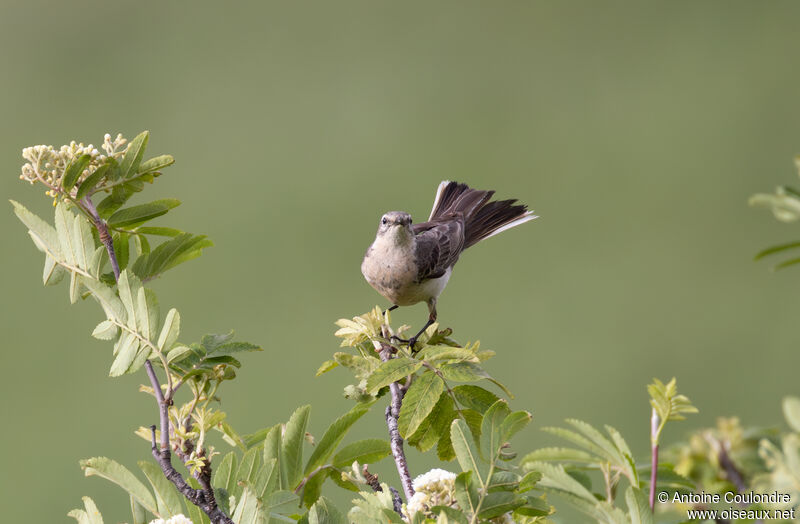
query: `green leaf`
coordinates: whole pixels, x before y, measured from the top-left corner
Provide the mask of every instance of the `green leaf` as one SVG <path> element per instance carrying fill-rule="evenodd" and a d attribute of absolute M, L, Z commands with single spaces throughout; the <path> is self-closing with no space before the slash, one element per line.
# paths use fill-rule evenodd
<path fill-rule="evenodd" d="M 758 260 L 772 254 L 779 253 L 784 251 L 793 249 L 800 248 L 800 242 L 791 242 L 789 243 L 781 244 L 763 250 L 759 252 L 755 255 L 754 260 Z"/>
<path fill-rule="evenodd" d="M 249 450 L 243 455 L 236 475 L 237 482 L 244 482 L 252 487 L 253 481 L 257 473 L 259 465 L 260 449 L 256 447 Z M 239 495 L 241 492 L 241 487 L 237 486 L 232 493 Z"/>
<path fill-rule="evenodd" d="M 474 514 L 478 508 L 479 500 L 478 490 L 473 480 L 474 471 L 464 471 L 456 476 L 455 485 L 455 497 L 460 508 L 469 515 Z M 453 423 L 458 422 L 458 420 Z"/>
<path fill-rule="evenodd" d="M 135 336 L 128 332 L 124 332 L 120 337 L 115 347 L 116 355 L 109 372 L 109 376 L 114 377 L 120 376 L 129 372 L 138 354 L 139 347 L 139 343 Z"/>
<path fill-rule="evenodd" d="M 169 350 L 175 342 L 176 342 L 180 332 L 180 316 L 178 311 L 173 307 L 166 315 L 162 329 L 158 339 L 157 346 L 162 352 Z"/>
<path fill-rule="evenodd" d="M 437 402 L 444 388 L 443 382 L 434 372 L 426 372 L 419 376 L 412 383 L 404 397 L 398 420 L 398 427 L 401 437 L 406 438 L 414 433 L 426 417 L 430 414 Z"/>
<path fill-rule="evenodd" d="M 95 457 L 88 459 L 82 460 L 80 464 L 86 476 L 96 475 L 106 479 L 116 484 L 136 498 L 137 502 L 150 512 L 156 515 L 158 514 L 156 501 L 146 486 L 140 481 L 126 468 L 120 464 L 112 460 L 105 457 Z"/>
<path fill-rule="evenodd" d="M 118 328 L 112 321 L 106 320 L 99 323 L 92 333 L 92 337 L 103 340 L 110 340 L 116 337 L 118 333 Z"/>
<path fill-rule="evenodd" d="M 23 224 L 27 227 L 35 241 L 38 240 L 37 246 L 41 251 L 45 248 L 54 256 L 58 258 L 61 252 L 60 243 L 56 229 L 23 206 L 14 200 L 10 200 L 14 208 L 14 212 Z"/>
<path fill-rule="evenodd" d="M 229 493 L 233 493 L 236 486 L 236 472 L 238 472 L 237 463 L 237 457 L 235 452 L 228 452 L 222 459 L 216 467 L 213 473 L 212 484 L 215 487 L 224 489 Z"/>
<path fill-rule="evenodd" d="M 285 466 L 282 465 L 283 460 L 282 451 L 282 426 L 279 424 L 269 430 L 264 440 L 263 459 L 265 463 L 271 460 L 276 460 L 276 466 L 281 474 L 278 477 L 278 489 L 285 489 L 288 487 L 285 481 Z"/>
<path fill-rule="evenodd" d="M 500 432 L 502 440 L 508 441 L 517 433 L 526 427 L 532 419 L 532 415 L 526 411 L 517 411 L 508 415 L 501 425 Z"/>
<path fill-rule="evenodd" d="M 74 186 L 80 176 L 90 163 L 92 158 L 90 154 L 85 154 L 72 160 L 65 169 L 62 184 L 64 191 L 69 192 Z"/>
<path fill-rule="evenodd" d="M 177 229 L 165 227 L 140 226 L 135 229 L 136 233 L 148 235 L 162 236 L 169 237 L 175 237 L 185 232 Z"/>
<path fill-rule="evenodd" d="M 458 524 L 468 524 L 469 521 L 466 515 L 461 511 L 455 508 L 448 506 L 437 505 L 430 508 L 430 512 L 436 515 L 440 518 L 443 513 L 446 518 L 448 523 L 451 522 Z M 415 517 L 422 514 L 421 512 L 413 514 Z M 425 522 L 424 518 L 419 522 Z M 437 522 L 440 522 L 437 518 Z"/>
<path fill-rule="evenodd" d="M 581 450 L 571 448 L 557 447 L 548 447 L 535 450 L 525 455 L 521 461 L 522 466 L 528 462 L 550 461 L 553 462 L 567 462 L 590 463 L 596 462 L 596 456 Z"/>
<path fill-rule="evenodd" d="M 526 492 L 534 488 L 541 479 L 543 475 L 538 471 L 530 471 L 523 476 L 520 480 L 517 488 L 517 492 L 522 493 Z"/>
<path fill-rule="evenodd" d="M 179 205 L 180 201 L 176 199 L 161 199 L 145 204 L 137 205 L 116 211 L 108 220 L 108 224 L 113 227 L 121 227 L 139 224 L 165 214 L 171 209 Z"/>
<path fill-rule="evenodd" d="M 475 475 L 477 481 L 482 488 L 485 484 L 488 467 L 480 458 L 473 439 L 464 421 L 460 419 L 455 419 L 451 425 L 451 439 L 457 460 L 463 472 L 472 471 Z"/>
<path fill-rule="evenodd" d="M 408 443 L 413 446 L 424 452 L 430 449 L 439 442 L 443 435 L 447 435 L 449 440 L 450 427 L 451 421 L 457 416 L 452 399 L 448 394 L 442 394 L 428 417 L 425 418 L 415 433 L 408 438 Z"/>
<path fill-rule="evenodd" d="M 148 461 L 139 461 L 138 465 L 145 475 L 152 487 L 155 494 L 160 517 L 165 519 L 169 517 L 183 513 L 182 497 L 177 491 L 173 484 L 166 478 L 161 470 L 155 463 Z"/>
<path fill-rule="evenodd" d="M 785 419 L 793 431 L 800 432 L 800 398 L 792 396 L 788 396 L 783 399 L 782 407 Z"/>
<path fill-rule="evenodd" d="M 67 273 L 63 266 L 59 265 L 54 258 L 49 255 L 45 255 L 45 262 L 42 279 L 45 286 L 51 286 L 59 283 Z"/>
<path fill-rule="evenodd" d="M 514 491 L 518 489 L 520 478 L 515 472 L 498 470 L 494 472 L 490 478 L 488 486 L 489 491 Z"/>
<path fill-rule="evenodd" d="M 137 294 L 137 316 L 140 321 L 139 331 L 143 338 L 149 341 L 155 338 L 159 328 L 158 323 L 160 315 L 157 300 L 155 294 L 152 290 L 140 287 Z"/>
<path fill-rule="evenodd" d="M 496 460 L 504 441 L 503 436 L 500 429 L 503 422 L 510 413 L 507 403 L 503 400 L 499 400 L 489 408 L 483 416 L 480 435 L 480 448 L 483 455 L 486 459 L 492 463 Z"/>
<path fill-rule="evenodd" d="M 266 517 L 274 518 L 276 514 L 281 515 L 285 515 L 290 514 L 296 511 L 298 506 L 298 496 L 291 492 L 286 490 L 278 490 L 266 497 L 260 510 L 260 514 Z"/>
<path fill-rule="evenodd" d="M 119 298 L 124 306 L 127 314 L 127 320 L 126 324 L 132 331 L 138 331 L 140 327 L 146 320 L 140 317 L 141 313 L 137 305 L 139 291 L 142 287 L 141 282 L 136 275 L 127 270 L 123 270 L 120 274 L 118 281 Z"/>
<path fill-rule="evenodd" d="M 356 405 L 347 413 L 338 418 L 325 432 L 317 444 L 314 450 L 308 460 L 304 471 L 304 475 L 308 475 L 312 470 L 323 465 L 333 453 L 349 429 L 356 421 L 369 411 L 372 403 L 362 403 Z"/>
<path fill-rule="evenodd" d="M 258 510 L 258 500 L 255 494 L 249 486 L 244 486 L 240 497 L 238 497 L 238 504 L 232 516 L 232 520 L 237 524 L 261 524 L 267 522 L 262 518 L 257 516 Z"/>
<path fill-rule="evenodd" d="M 214 244 L 204 236 L 196 236 L 186 233 L 162 243 L 150 252 L 139 257 L 133 265 L 132 269 L 141 279 L 150 280 L 175 266 L 199 256 L 204 248 Z"/>
<path fill-rule="evenodd" d="M 629 511 L 630 520 L 631 524 L 653 524 L 654 520 L 649 505 L 646 495 L 639 489 L 630 486 L 626 491 L 625 497 L 627 506 Z"/>
<path fill-rule="evenodd" d="M 444 364 L 439 368 L 445 379 L 457 382 L 467 382 L 476 381 L 489 378 L 489 376 L 481 367 L 474 363 L 470 362 L 456 362 L 458 363 Z"/>
<path fill-rule="evenodd" d="M 270 493 L 275 490 L 275 488 L 280 471 L 276 467 L 277 460 L 273 459 L 263 463 L 254 477 L 253 483 L 253 489 L 256 496 L 260 498 L 264 496 L 265 493 Z"/>
<path fill-rule="evenodd" d="M 147 524 L 146 513 L 145 509 L 140 505 L 132 495 L 129 498 L 131 508 L 132 520 L 132 524 Z"/>
<path fill-rule="evenodd" d="M 351 466 L 356 460 L 361 464 L 372 464 L 390 455 L 391 451 L 390 445 L 387 441 L 380 439 L 363 439 L 344 446 L 337 451 L 332 460 L 332 465 L 338 469 L 343 469 Z"/>
<path fill-rule="evenodd" d="M 149 139 L 149 131 L 143 131 L 131 141 L 120 163 L 120 173 L 123 178 L 128 178 L 135 174 L 138 169 Z"/>
<path fill-rule="evenodd" d="M 94 279 L 83 279 L 82 284 L 90 291 L 92 295 L 102 307 L 108 319 L 115 319 L 122 324 L 126 324 L 127 315 L 125 307 L 121 300 L 114 292 L 112 288 Z"/>
<path fill-rule="evenodd" d="M 400 380 L 414 373 L 422 367 L 422 363 L 406 357 L 397 357 L 384 362 L 370 375 L 367 381 L 367 392 L 373 394 L 383 387 Z"/>
<path fill-rule="evenodd" d="M 97 204 L 97 211 L 100 217 L 107 220 L 111 215 L 126 203 L 135 192 L 126 185 L 118 185 L 113 187 L 111 194 L 106 197 Z"/>
<path fill-rule="evenodd" d="M 299 408 L 294 412 L 287 423 L 282 443 L 281 454 L 283 459 L 281 463 L 282 467 L 281 473 L 285 481 L 284 485 L 292 488 L 296 487 L 303 477 L 303 446 L 305 439 L 305 434 L 310 412 L 310 406 L 306 405 Z"/>
<path fill-rule="evenodd" d="M 482 414 L 492 405 L 500 399 L 497 396 L 489 391 L 479 386 L 471 385 L 460 385 L 452 388 L 457 402 L 465 408 L 474 410 Z"/>
<path fill-rule="evenodd" d="M 521 506 L 525 503 L 525 499 L 520 498 L 509 492 L 505 491 L 497 491 L 489 494 L 484 498 L 480 508 L 479 517 L 482 519 L 489 519 L 498 517 L 515 509 Z"/>
<path fill-rule="evenodd" d="M 348 524 L 348 522 L 344 515 L 336 508 L 330 500 L 324 497 L 320 497 L 309 510 L 308 517 L 308 524 Z"/>
<path fill-rule="evenodd" d="M 98 167 L 93 173 L 92 173 L 80 184 L 75 199 L 80 200 L 90 193 L 108 171 L 110 164 L 106 163 Z"/>
<path fill-rule="evenodd" d="M 138 169 L 138 173 L 141 174 L 149 173 L 158 171 L 173 164 L 175 161 L 171 155 L 161 155 L 147 160 L 141 163 Z"/>
<path fill-rule="evenodd" d="M 130 256 L 130 249 L 129 234 L 119 232 L 113 234 L 113 246 L 118 265 L 121 270 L 125 269 L 128 264 Z"/>
<path fill-rule="evenodd" d="M 326 361 L 321 364 L 316 373 L 315 376 L 319 376 L 339 366 L 338 362 L 332 359 Z"/>
<path fill-rule="evenodd" d="M 85 510 L 76 509 L 69 512 L 68 516 L 75 518 L 80 524 L 103 524 L 102 516 L 93 500 L 89 497 L 84 496 L 82 498 Z"/>

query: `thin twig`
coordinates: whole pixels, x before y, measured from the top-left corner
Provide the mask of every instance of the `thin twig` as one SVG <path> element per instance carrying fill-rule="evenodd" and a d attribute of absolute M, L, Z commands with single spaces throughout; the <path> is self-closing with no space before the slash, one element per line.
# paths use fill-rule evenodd
<path fill-rule="evenodd" d="M 370 473 L 368 470 L 368 466 L 366 463 L 362 468 L 362 472 L 369 486 L 376 492 L 383 492 L 383 488 L 379 482 L 378 475 Z M 403 516 L 402 509 L 402 500 L 398 491 L 394 487 L 388 486 L 392 497 L 394 511 Z"/>
<path fill-rule="evenodd" d="M 172 379 L 162 353 L 156 349 L 156 353 L 161 358 L 169 384 L 166 398 L 151 363 L 149 359 L 145 361 L 144 366 L 154 392 L 159 411 L 160 427 L 160 446 L 156 442 L 156 426 L 151 426 L 152 447 L 151 452 L 166 478 L 193 504 L 201 509 L 214 524 L 234 524 L 232 519 L 228 516 L 218 507 L 211 484 L 211 467 L 208 461 L 195 477 L 201 485 L 201 489 L 193 489 L 173 466 L 171 460 L 169 410 L 176 387 L 172 387 Z M 88 198 L 84 198 L 82 202 L 91 215 L 100 238 L 108 253 L 115 276 L 115 280 L 119 280 L 120 272 L 113 246 L 113 242 L 105 222 L 100 218 L 92 201 Z M 153 344 L 147 341 L 148 345 L 154 350 Z"/>
<path fill-rule="evenodd" d="M 393 382 L 389 386 L 391 397 L 391 401 L 385 412 L 385 417 L 390 437 L 390 445 L 406 499 L 407 501 L 415 494 L 408 467 L 403 445 L 403 440 L 399 433 L 398 424 L 398 420 L 402 404 L 403 393 L 400 388 L 400 386 L 397 382 Z M 393 358 L 393 347 L 375 340 L 373 344 L 378 352 L 381 360 L 385 362 Z M 383 325 L 383 336 L 388 339 L 388 329 Z"/>
<path fill-rule="evenodd" d="M 168 405 L 161 390 L 161 386 L 149 359 L 144 365 L 155 393 L 158 404 L 160 417 L 160 446 L 156 444 L 155 431 L 155 426 L 151 426 L 152 454 L 167 479 L 191 502 L 202 510 L 214 524 L 233 524 L 232 520 L 218 507 L 209 480 L 210 470 L 204 472 L 196 478 L 201 485 L 202 489 L 195 489 L 188 485 L 184 478 L 173 466 L 171 462 L 171 453 L 169 439 L 169 428 Z"/>
<path fill-rule="evenodd" d="M 113 272 L 117 281 L 120 275 L 120 270 L 113 245 L 113 240 L 109 232 L 106 222 L 100 217 L 94 204 L 89 197 L 84 197 L 81 202 L 91 216 L 98 233 L 100 240 L 104 245 L 108 253 Z"/>

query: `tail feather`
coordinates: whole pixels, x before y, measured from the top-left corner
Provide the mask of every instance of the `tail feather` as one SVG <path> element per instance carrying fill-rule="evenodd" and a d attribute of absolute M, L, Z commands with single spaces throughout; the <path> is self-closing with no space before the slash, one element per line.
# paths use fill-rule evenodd
<path fill-rule="evenodd" d="M 429 220 L 434 220 L 456 214 L 463 216 L 465 227 L 465 243 L 464 248 L 470 247 L 480 241 L 523 223 L 538 218 L 523 204 L 516 204 L 517 200 L 489 201 L 495 192 L 472 189 L 465 184 L 454 182 L 444 181 L 439 186 L 432 211 Z"/>

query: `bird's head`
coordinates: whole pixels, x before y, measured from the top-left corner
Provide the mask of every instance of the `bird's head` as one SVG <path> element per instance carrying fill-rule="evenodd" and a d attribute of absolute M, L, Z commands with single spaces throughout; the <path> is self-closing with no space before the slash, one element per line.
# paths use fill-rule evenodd
<path fill-rule="evenodd" d="M 414 236 L 411 226 L 412 222 L 411 215 L 405 212 L 397 211 L 390 211 L 383 215 L 380 220 L 377 236 L 394 242 L 399 244 L 409 242 Z"/>

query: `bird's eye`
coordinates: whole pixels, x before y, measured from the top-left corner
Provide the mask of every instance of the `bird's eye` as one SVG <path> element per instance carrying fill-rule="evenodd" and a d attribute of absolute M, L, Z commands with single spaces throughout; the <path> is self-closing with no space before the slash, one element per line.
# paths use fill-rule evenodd
<path fill-rule="evenodd" d="M 386 225 L 388 223 L 388 219 L 385 217 L 384 216 L 381 220 L 381 223 L 382 225 Z"/>

